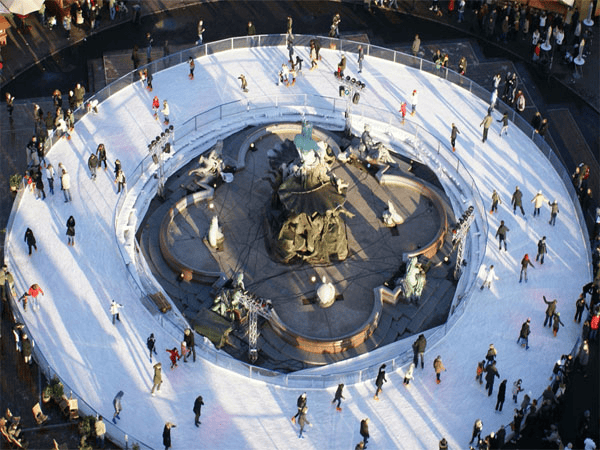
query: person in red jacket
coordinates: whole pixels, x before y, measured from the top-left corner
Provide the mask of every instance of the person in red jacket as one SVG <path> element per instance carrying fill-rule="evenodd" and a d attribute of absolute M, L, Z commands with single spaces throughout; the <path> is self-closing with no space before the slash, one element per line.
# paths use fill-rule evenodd
<path fill-rule="evenodd" d="M 400 108 L 399 112 L 401 112 L 402 118 L 402 125 L 406 124 L 405 123 L 405 117 L 407 112 L 406 105 L 407 107 L 406 102 L 403 101 L 400 106 Z"/>
<path fill-rule="evenodd" d="M 526 282 L 528 281 L 527 276 L 527 270 L 528 266 L 534 267 L 535 268 L 533 264 L 531 262 L 527 254 L 526 253 L 521 261 L 521 267 L 520 278 L 519 282 L 521 283 L 524 276 Z"/>
<path fill-rule="evenodd" d="M 37 298 L 40 293 L 41 293 L 43 297 L 45 295 L 42 289 L 39 285 L 35 284 L 31 285 L 27 293 L 23 298 L 24 308 L 26 311 L 26 306 L 28 296 L 33 298 L 33 308 L 39 310 L 39 304 Z"/>
<path fill-rule="evenodd" d="M 590 329 L 589 340 L 591 341 L 595 341 L 597 336 L 599 326 L 600 322 L 600 312 L 597 312 L 592 318 L 590 322 Z"/>
<path fill-rule="evenodd" d="M 160 102 L 158 97 L 156 95 L 153 100 L 152 105 L 153 114 L 155 119 L 158 120 L 158 113 L 160 106 Z"/>
<path fill-rule="evenodd" d="M 180 358 L 179 352 L 178 351 L 176 347 L 172 348 L 174 349 L 167 349 L 166 351 L 170 354 L 171 366 L 170 368 L 172 369 L 177 366 L 177 362 Z"/>

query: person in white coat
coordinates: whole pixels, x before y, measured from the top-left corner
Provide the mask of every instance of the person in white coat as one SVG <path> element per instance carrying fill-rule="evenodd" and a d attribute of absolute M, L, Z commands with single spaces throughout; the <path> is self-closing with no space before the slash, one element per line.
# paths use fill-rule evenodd
<path fill-rule="evenodd" d="M 497 280 L 499 280 L 495 273 L 494 265 L 490 265 L 484 278 L 484 280 L 480 290 L 483 290 L 486 285 L 488 289 L 491 289 L 491 285 L 492 281 Z"/>
<path fill-rule="evenodd" d="M 116 320 L 120 321 L 119 312 L 119 311 L 123 306 L 124 305 L 119 304 L 114 300 L 112 300 L 110 306 L 110 312 L 112 315 L 112 322 L 114 326 Z"/>

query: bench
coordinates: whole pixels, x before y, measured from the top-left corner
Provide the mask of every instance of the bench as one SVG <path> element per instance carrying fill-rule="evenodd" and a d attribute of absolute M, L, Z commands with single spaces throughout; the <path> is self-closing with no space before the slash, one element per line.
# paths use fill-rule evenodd
<path fill-rule="evenodd" d="M 164 295 L 160 292 L 157 292 L 153 294 L 149 294 L 148 296 L 155 304 L 162 313 L 165 313 L 172 309 L 171 305 L 167 300 Z"/>

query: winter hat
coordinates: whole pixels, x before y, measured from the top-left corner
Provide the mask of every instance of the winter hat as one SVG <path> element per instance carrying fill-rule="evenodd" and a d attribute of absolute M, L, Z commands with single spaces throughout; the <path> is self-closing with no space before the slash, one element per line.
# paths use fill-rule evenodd
<path fill-rule="evenodd" d="M 530 318 L 527 318 L 527 319 L 528 324 L 531 320 Z"/>

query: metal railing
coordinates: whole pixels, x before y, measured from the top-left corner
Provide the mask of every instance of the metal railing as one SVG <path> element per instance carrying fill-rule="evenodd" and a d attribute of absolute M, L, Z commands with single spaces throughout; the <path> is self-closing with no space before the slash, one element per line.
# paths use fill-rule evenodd
<path fill-rule="evenodd" d="M 477 257 L 477 268 L 485 256 L 485 245 L 479 249 L 473 236 L 478 231 L 486 238 L 488 231 L 486 208 L 471 176 L 460 160 L 449 151 L 449 147 L 422 127 L 409 121 L 402 128 L 396 115 L 388 111 L 362 105 L 353 107 L 353 122 L 376 122 L 383 135 L 389 134 L 396 144 L 407 144 L 406 153 L 425 163 L 434 163 L 440 178 L 444 181 L 457 212 L 472 203 L 479 218 L 474 224 L 482 229 L 470 234 L 469 257 Z M 225 118 L 234 118 L 258 125 L 262 123 L 297 120 L 301 118 L 312 117 L 325 124 L 329 121 L 338 125 L 343 122 L 343 115 L 346 110 L 346 100 L 301 94 L 271 98 L 255 98 L 223 104 L 199 114 L 176 126 L 177 148 L 217 123 L 220 130 Z M 294 374 L 286 375 L 246 364 L 234 359 L 224 352 L 218 352 L 207 338 L 196 341 L 206 357 L 222 367 L 253 378 L 260 378 L 289 386 L 300 385 L 318 388 L 337 384 L 341 380 L 351 384 L 373 378 L 381 361 L 363 369 L 326 375 Z M 96 99 L 100 103 L 138 80 L 138 71 L 147 68 L 153 73 L 185 62 L 190 56 L 196 58 L 231 50 L 255 47 L 285 46 L 286 35 L 261 35 L 230 38 L 191 48 L 152 62 L 129 73 L 102 89 L 87 101 Z M 407 54 L 369 44 L 323 37 L 318 37 L 323 47 L 356 54 L 361 44 L 366 55 L 390 61 L 441 77 L 471 93 L 485 102 L 490 98 L 490 92 L 467 78 L 447 68 L 438 69 L 433 63 Z M 584 230 L 585 224 L 576 194 L 565 168 L 549 146 L 518 113 L 500 101 L 497 109 L 501 112 L 508 111 L 510 120 L 522 131 L 531 138 L 559 175 L 576 209 L 578 222 Z M 451 309 L 451 313 L 446 323 L 432 331 L 428 339 L 433 341 L 443 337 L 463 313 L 477 277 L 476 271 L 468 270 L 461 278 Z M 125 255 L 121 240 L 116 237 L 133 284 L 140 295 L 145 297 L 148 283 L 153 285 L 157 283 L 140 261 L 138 255 L 131 259 Z M 130 183 L 139 181 L 150 182 L 147 172 L 157 167 L 147 155 L 129 176 Z M 173 333 L 180 333 L 185 320 L 176 315 L 162 315 L 159 321 Z M 412 358 L 412 351 L 409 347 L 400 351 L 398 356 L 387 363 L 394 369 L 407 363 Z M 167 173 L 173 173 L 187 156 L 194 153 L 191 144 L 187 151 L 174 155 Z M 307 46 L 314 37 L 295 35 L 295 47 Z M 117 205 L 116 227 L 125 202 L 125 196 L 121 196 Z M 84 107 L 75 111 L 76 121 L 88 112 Z M 50 136 L 50 148 L 58 138 Z M 591 250 L 586 240 L 585 244 L 589 256 Z"/>

